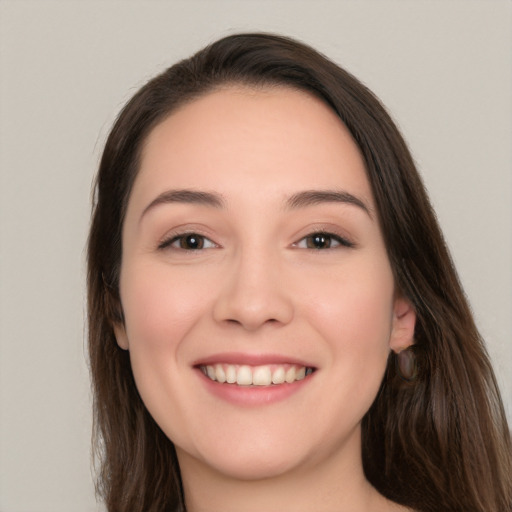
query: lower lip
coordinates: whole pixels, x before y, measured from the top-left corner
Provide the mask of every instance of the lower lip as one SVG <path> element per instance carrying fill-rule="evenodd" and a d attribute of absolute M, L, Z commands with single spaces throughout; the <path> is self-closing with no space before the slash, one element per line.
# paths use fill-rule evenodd
<path fill-rule="evenodd" d="M 198 369 L 198 374 L 206 388 L 213 395 L 223 400 L 238 406 L 256 406 L 267 405 L 284 400 L 296 393 L 309 383 L 314 373 L 301 380 L 294 381 L 293 383 L 285 383 L 276 385 L 262 386 L 242 386 L 234 384 L 220 383 L 210 379 Z"/>

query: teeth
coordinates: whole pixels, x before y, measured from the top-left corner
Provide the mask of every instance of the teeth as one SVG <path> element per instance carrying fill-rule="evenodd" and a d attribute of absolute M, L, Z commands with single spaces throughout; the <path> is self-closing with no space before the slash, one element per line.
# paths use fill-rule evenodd
<path fill-rule="evenodd" d="M 215 376 L 217 381 L 221 383 L 227 382 L 226 381 L 226 375 L 222 366 L 223 365 L 217 364 L 215 367 Z"/>
<path fill-rule="evenodd" d="M 228 365 L 226 368 L 226 382 L 232 384 L 236 382 L 237 380 L 237 372 L 236 367 L 232 365 Z"/>
<path fill-rule="evenodd" d="M 267 366 L 260 366 L 262 367 L 257 367 L 253 370 L 252 375 L 252 385 L 267 386 L 272 383 L 272 376 L 270 368 Z"/>
<path fill-rule="evenodd" d="M 285 371 L 283 367 L 279 367 L 273 372 L 272 377 L 272 383 L 275 384 L 281 384 L 285 382 Z"/>
<path fill-rule="evenodd" d="M 236 381 L 238 385 L 251 385 L 252 383 L 252 373 L 250 367 L 246 366 L 241 366 L 238 370 L 237 374 L 237 378 Z"/>
<path fill-rule="evenodd" d="M 268 386 L 272 384 L 277 385 L 285 383 L 292 383 L 299 380 L 302 380 L 313 373 L 313 368 L 288 364 L 280 365 L 266 365 L 253 367 L 245 365 L 217 364 L 213 365 L 200 366 L 200 370 L 212 380 L 221 383 L 236 384 L 242 386 Z"/>
<path fill-rule="evenodd" d="M 210 379 L 215 380 L 215 370 L 212 366 L 208 366 L 206 367 L 207 371 L 207 375 Z"/>
<path fill-rule="evenodd" d="M 285 380 L 287 383 L 291 383 L 295 381 L 296 377 L 296 372 L 295 367 L 292 366 L 286 371 L 285 376 Z"/>

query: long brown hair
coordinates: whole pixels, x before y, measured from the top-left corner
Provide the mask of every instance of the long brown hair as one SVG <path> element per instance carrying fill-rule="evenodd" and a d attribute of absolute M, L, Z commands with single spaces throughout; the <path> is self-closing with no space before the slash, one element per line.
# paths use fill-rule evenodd
<path fill-rule="evenodd" d="M 132 374 L 128 353 L 117 346 L 112 323 L 124 321 L 119 294 L 119 274 L 122 256 L 121 233 L 127 203 L 138 168 L 142 145 L 152 129 L 178 107 L 225 84 L 245 84 L 252 87 L 282 85 L 309 92 L 327 103 L 349 129 L 364 158 L 397 287 L 413 303 L 417 316 L 414 347 L 420 370 L 413 383 L 399 378 L 392 353 L 380 391 L 362 424 L 362 450 L 364 470 L 368 479 L 385 497 L 423 512 L 445 511 L 505 512 L 512 508 L 511 445 L 506 419 L 493 372 L 427 196 L 408 149 L 395 124 L 375 96 L 354 77 L 306 45 L 284 37 L 265 34 L 244 34 L 226 37 L 173 66 L 141 88 L 122 110 L 107 140 L 97 178 L 88 249 L 88 316 L 90 363 L 94 392 L 95 446 L 99 464 L 98 489 L 111 512 L 161 512 L 184 508 L 180 475 L 173 444 L 157 426 L 140 399 Z"/>

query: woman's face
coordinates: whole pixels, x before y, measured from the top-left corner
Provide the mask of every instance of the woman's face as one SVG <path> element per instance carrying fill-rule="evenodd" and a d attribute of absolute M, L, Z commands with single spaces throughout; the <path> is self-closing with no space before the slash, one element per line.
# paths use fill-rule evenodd
<path fill-rule="evenodd" d="M 129 350 L 135 380 L 142 399 L 159 426 L 175 444 L 182 471 L 194 465 L 241 478 L 269 477 L 330 462 L 352 460 L 360 456 L 360 421 L 373 402 L 382 379 L 390 349 L 399 350 L 411 344 L 415 317 L 407 303 L 398 297 L 361 155 L 346 128 L 328 107 L 308 94 L 283 87 L 261 90 L 233 86 L 210 93 L 182 107 L 154 129 L 145 144 L 140 169 L 130 197 L 124 225 L 120 290 L 125 323 L 114 327 L 119 345 Z"/>

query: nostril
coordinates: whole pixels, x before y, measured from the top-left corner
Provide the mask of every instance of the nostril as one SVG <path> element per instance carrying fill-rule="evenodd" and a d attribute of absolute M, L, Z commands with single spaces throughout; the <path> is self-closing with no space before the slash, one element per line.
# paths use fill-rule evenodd
<path fill-rule="evenodd" d="M 289 323 L 293 316 L 293 303 L 285 293 L 278 290 L 272 290 L 261 287 L 250 286 L 241 279 L 229 286 L 218 295 L 213 308 L 213 316 L 216 322 L 226 325 L 233 325 L 242 326 L 249 330 L 254 330 L 265 325 L 269 326 Z"/>

